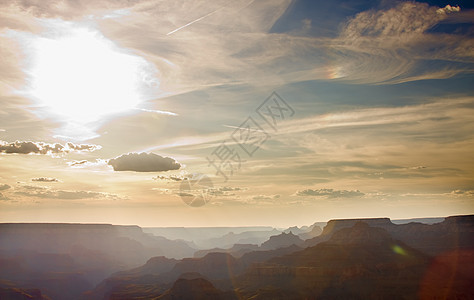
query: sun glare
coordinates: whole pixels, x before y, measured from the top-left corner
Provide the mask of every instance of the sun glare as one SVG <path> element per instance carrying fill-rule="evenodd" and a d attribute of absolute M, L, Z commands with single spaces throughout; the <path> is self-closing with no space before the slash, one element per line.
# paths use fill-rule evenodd
<path fill-rule="evenodd" d="M 145 78 L 150 76 L 150 64 L 143 58 L 123 51 L 99 32 L 89 28 L 75 28 L 50 37 L 39 37 L 34 44 L 34 58 L 31 71 L 31 93 L 41 105 L 48 107 L 51 111 L 64 117 L 69 121 L 83 124 L 99 120 L 104 116 L 134 108 L 143 100 L 141 88 L 147 84 Z"/>

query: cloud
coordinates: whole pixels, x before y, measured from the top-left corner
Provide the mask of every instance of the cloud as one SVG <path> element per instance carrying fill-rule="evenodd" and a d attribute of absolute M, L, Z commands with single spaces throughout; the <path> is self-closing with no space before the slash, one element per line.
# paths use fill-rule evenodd
<path fill-rule="evenodd" d="M 222 191 L 241 191 L 245 189 L 243 188 L 237 187 L 233 187 L 225 186 L 224 187 L 220 187 L 219 190 Z"/>
<path fill-rule="evenodd" d="M 94 13 L 95 11 L 104 12 L 110 12 L 102 17 L 108 17 L 112 13 L 118 14 L 132 4 L 132 2 L 126 0 L 108 1 L 79 1 L 59 0 L 55 0 L 53 4 L 41 1 L 36 1 L 26 0 L 24 1 L 12 1 L 12 3 L 2 2 L 0 4 L 1 9 L 7 12 L 17 15 L 25 16 L 29 15 L 38 18 L 57 18 L 68 19 L 68 20 L 82 17 L 85 15 Z"/>
<path fill-rule="evenodd" d="M 131 153 L 125 154 L 113 159 L 109 160 L 108 164 L 112 166 L 115 171 L 124 171 L 147 172 L 160 172 L 172 170 L 178 170 L 182 165 L 173 159 L 169 157 L 163 157 L 159 155 L 152 153 L 142 153 Z"/>
<path fill-rule="evenodd" d="M 48 187 L 36 186 L 28 185 L 24 185 L 18 188 L 20 189 L 14 193 L 17 195 L 46 199 L 57 199 L 68 200 L 91 199 L 105 199 L 116 200 L 121 198 L 117 195 L 108 193 L 90 191 L 78 190 L 55 190 Z"/>
<path fill-rule="evenodd" d="M 154 179 L 152 180 L 156 180 L 173 181 L 183 181 L 183 180 L 188 177 L 182 176 L 178 176 L 174 175 L 166 176 L 160 175 L 152 178 Z"/>
<path fill-rule="evenodd" d="M 0 194 L 0 200 L 9 200 L 9 198 L 5 196 L 1 193 Z"/>
<path fill-rule="evenodd" d="M 92 151 L 101 149 L 101 146 L 88 144 L 76 144 L 69 142 L 68 142 L 65 147 L 66 150 L 73 151 Z"/>
<path fill-rule="evenodd" d="M 359 13 L 344 24 L 339 37 L 334 40 L 334 61 L 339 75 L 347 80 L 365 83 L 397 83 L 423 79 L 448 78 L 460 73 L 469 72 L 470 68 L 468 65 L 463 66 L 455 62 L 462 61 L 470 65 L 473 56 L 468 45 L 473 43 L 469 36 L 429 33 L 428 30 L 461 10 L 459 7 L 448 6 L 441 8 L 418 2 L 403 2 L 387 10 L 370 10 Z"/>
<path fill-rule="evenodd" d="M 362 37 L 397 37 L 399 42 L 403 37 L 413 36 L 417 36 L 447 17 L 450 12 L 459 12 L 461 8 L 448 5 L 442 9 L 435 6 L 430 6 L 426 3 L 408 2 L 403 2 L 393 8 L 386 10 L 371 10 L 362 12 L 358 14 L 350 20 L 342 31 L 341 36 L 350 39 L 356 39 Z"/>
<path fill-rule="evenodd" d="M 86 144 L 76 144 L 68 142 L 64 145 L 57 143 L 53 144 L 41 142 L 23 141 L 17 141 L 8 143 L 4 141 L 0 141 L 0 153 L 13 154 L 62 154 L 72 152 L 91 152 L 102 148 L 98 145 Z"/>
<path fill-rule="evenodd" d="M 151 1 L 130 2 L 124 1 L 81 2 L 73 5 L 68 1 L 60 1 L 61 5 L 54 6 L 28 1 L 9 6 L 9 15 L 12 20 L 20 18 L 26 25 L 5 24 L 6 27 L 33 27 L 32 32 L 39 31 L 41 18 L 54 18 L 66 20 L 87 16 L 96 20 L 104 35 L 126 48 L 139 53 L 159 70 L 159 81 L 163 90 L 172 94 L 202 89 L 210 86 L 245 83 L 264 84 L 339 78 L 364 82 L 376 83 L 391 80 L 395 82 L 434 78 L 446 78 L 470 70 L 464 63 L 472 63 L 471 38 L 446 34 L 442 36 L 425 33 L 428 29 L 458 13 L 459 7 L 447 6 L 442 8 L 417 2 L 404 2 L 389 9 L 363 11 L 338 26 L 342 29 L 339 36 L 326 38 L 269 32 L 286 11 L 291 12 L 291 0 L 251 1 L 246 0 L 205 2 L 197 0 L 175 3 L 171 2 Z M 430 64 L 431 60 L 457 61 L 456 65 L 435 67 Z M 303 19 L 302 25 L 308 32 L 313 20 Z M 432 67 L 416 69 L 422 63 Z"/>
<path fill-rule="evenodd" d="M 36 182 L 59 182 L 61 181 L 55 178 L 43 177 L 39 177 L 37 178 L 32 178 L 31 181 Z"/>
<path fill-rule="evenodd" d="M 338 198 L 348 198 L 361 197 L 366 195 L 358 190 L 345 190 L 323 189 L 304 189 L 306 190 L 299 191 L 295 194 L 298 196 L 315 196 L 319 197 Z"/>
<path fill-rule="evenodd" d="M 177 195 L 183 197 L 193 197 L 198 196 L 190 193 L 182 192 L 178 192 Z"/>
<path fill-rule="evenodd" d="M 225 186 L 221 187 L 217 187 L 209 189 L 208 192 L 210 195 L 217 196 L 235 196 L 235 191 L 241 191 L 245 190 L 244 188 L 234 187 Z"/>
<path fill-rule="evenodd" d="M 107 160 L 101 159 L 96 159 L 95 161 L 81 160 L 74 160 L 66 163 L 71 167 L 76 168 L 96 167 L 99 166 L 107 165 Z"/>
<path fill-rule="evenodd" d="M 78 161 L 74 161 L 68 162 L 68 165 L 72 167 L 74 167 L 84 165 L 88 163 L 90 161 L 85 160 L 82 160 Z"/>
<path fill-rule="evenodd" d="M 252 200 L 256 200 L 258 201 L 260 200 L 265 201 L 279 199 L 281 196 L 278 194 L 274 195 L 270 195 L 272 196 L 264 195 L 257 195 L 252 197 Z"/>
<path fill-rule="evenodd" d="M 11 188 L 11 186 L 7 184 L 0 184 L 0 191 L 6 190 Z"/>
<path fill-rule="evenodd" d="M 461 127 L 462 123 L 470 121 L 470 117 L 472 113 L 470 106 L 474 102 L 474 98 L 459 98 L 454 100 L 450 103 L 446 103 L 445 99 L 438 99 L 430 103 L 403 106 L 399 107 L 383 107 L 356 109 L 292 120 L 288 121 L 281 126 L 281 132 L 292 134 L 299 132 L 308 132 L 318 130 L 327 130 L 331 128 L 343 128 L 366 127 L 379 128 L 390 125 L 403 124 L 408 127 L 413 125 L 413 123 L 430 123 L 428 127 L 424 127 L 422 131 L 419 125 L 416 128 L 427 135 L 434 133 L 433 126 L 440 126 L 444 127 L 449 126 L 444 134 L 448 132 L 452 132 L 457 127 Z M 472 133 L 470 129 L 462 130 L 464 128 L 458 128 L 463 134 L 463 138 L 470 137 Z M 433 123 L 434 119 L 443 117 L 435 121 L 438 123 Z M 415 130 L 410 128 L 408 131 Z"/>
<path fill-rule="evenodd" d="M 425 166 L 412 166 L 414 167 L 410 167 L 407 169 L 414 170 L 420 170 L 428 168 Z"/>
<path fill-rule="evenodd" d="M 450 193 L 453 195 L 460 196 L 472 196 L 470 197 L 474 196 L 474 190 L 463 190 L 457 189 L 459 190 L 454 190 Z"/>
<path fill-rule="evenodd" d="M 452 12 L 458 12 L 460 11 L 460 7 L 459 6 L 455 6 L 447 5 L 443 8 L 437 9 L 437 13 L 440 14 L 446 14 Z"/>
<path fill-rule="evenodd" d="M 161 192 L 159 193 L 161 194 L 171 195 L 174 194 L 179 194 L 179 191 L 174 189 L 162 188 L 153 188 L 150 190 L 155 191 Z"/>
<path fill-rule="evenodd" d="M 311 144 L 317 144 L 318 153 L 323 148 L 329 148 L 329 152 L 334 151 L 334 147 L 340 146 L 340 141 L 331 142 L 322 138 L 324 132 L 336 131 L 340 134 L 346 130 L 352 138 L 355 128 L 361 132 L 365 129 L 369 129 L 370 133 L 378 132 L 382 138 L 386 136 L 386 128 L 391 127 L 391 132 L 396 132 L 397 136 L 411 135 L 415 132 L 424 138 L 436 136 L 440 138 L 446 136 L 459 138 L 459 140 L 467 140 L 473 137 L 471 127 L 467 126 L 472 120 L 474 97 L 465 98 L 440 98 L 430 102 L 401 106 L 385 106 L 342 110 L 325 114 L 318 114 L 296 119 L 289 119 L 282 122 L 278 129 L 286 141 L 285 146 L 289 146 L 309 144 L 308 148 L 316 147 Z M 188 149 L 203 147 L 208 147 L 213 144 L 217 145 L 229 135 L 225 132 L 208 135 L 191 137 L 187 136 L 174 140 L 172 143 L 153 148 L 154 149 L 171 151 L 169 149 L 188 147 Z M 304 134 L 310 141 L 303 140 L 298 134 Z M 279 139 L 276 135 L 273 140 Z M 291 139 L 292 135 L 296 139 Z M 309 133 L 317 133 L 312 135 Z"/>
<path fill-rule="evenodd" d="M 151 11 L 158 10 L 163 19 L 149 21 L 156 25 L 156 29 L 145 32 L 146 42 L 133 38 L 136 28 L 146 23 L 148 17 L 139 9 L 132 10 L 134 24 L 121 23 L 122 27 L 119 31 L 111 29 L 114 24 L 107 24 L 103 27 L 128 47 L 145 52 L 163 74 L 159 81 L 166 87 L 188 90 L 223 84 L 247 83 L 251 82 L 274 83 L 341 78 L 345 80 L 376 83 L 388 81 L 408 81 L 423 78 L 447 78 L 463 72 L 469 72 L 470 68 L 460 64 L 432 65 L 431 60 L 472 63 L 471 39 L 465 36 L 445 35 L 427 33 L 428 29 L 458 13 L 459 7 L 448 6 L 441 8 L 418 2 L 404 2 L 387 9 L 364 11 L 354 16 L 344 23 L 339 24 L 341 34 L 333 38 L 327 38 L 268 32 L 285 11 L 291 11 L 290 1 L 255 1 L 250 4 L 239 1 L 226 5 L 217 2 L 211 6 L 200 6 L 198 1 L 190 1 L 179 11 L 188 11 L 188 15 L 176 14 L 172 6 L 150 7 Z M 172 34 L 179 36 L 179 40 L 167 38 L 165 34 L 217 10 L 219 11 L 200 22 L 184 28 Z M 302 26 L 308 29 L 311 25 L 311 20 L 305 19 Z"/>

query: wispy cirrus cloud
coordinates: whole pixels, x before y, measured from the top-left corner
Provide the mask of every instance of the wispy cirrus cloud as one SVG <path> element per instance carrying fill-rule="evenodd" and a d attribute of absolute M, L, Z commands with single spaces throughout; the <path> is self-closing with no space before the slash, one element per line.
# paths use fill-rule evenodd
<path fill-rule="evenodd" d="M 415 134 L 428 138 L 437 139 L 449 138 L 455 140 L 462 140 L 473 135 L 470 127 L 473 110 L 471 106 L 474 101 L 470 96 L 452 99 L 435 99 L 426 103 L 401 106 L 381 107 L 343 110 L 322 114 L 318 114 L 303 118 L 284 120 L 279 127 L 279 135 L 273 136 L 272 140 L 279 139 L 280 136 L 294 145 L 308 144 L 299 134 L 313 134 L 320 131 L 336 130 L 340 132 L 345 129 L 352 131 L 357 128 L 368 130 L 373 134 L 379 133 L 385 135 L 383 126 L 392 126 L 392 132 L 397 132 L 397 138 L 413 138 Z M 231 132 L 217 132 L 219 133 L 176 138 L 170 143 L 147 149 L 152 150 L 158 149 L 162 150 L 175 148 L 194 149 L 212 148 L 228 137 Z M 319 144 L 320 148 L 326 143 L 321 136 L 310 136 Z M 456 129 L 456 135 L 446 134 Z M 231 139 L 226 144 L 234 144 Z M 423 123 L 425 127 L 419 126 Z M 337 145 L 327 145 L 332 147 Z"/>
<path fill-rule="evenodd" d="M 335 62 L 339 67 L 343 77 L 348 80 L 369 83 L 397 83 L 422 79 L 448 78 L 460 73 L 470 72 L 473 57 L 468 45 L 472 43 L 472 37 L 464 37 L 452 35 L 428 33 L 426 31 L 435 25 L 460 11 L 460 7 L 448 5 L 442 8 L 418 2 L 402 2 L 389 9 L 363 11 L 349 20 L 342 29 L 335 48 L 340 50 L 340 55 L 336 57 Z M 427 63 L 431 61 L 450 61 L 452 64 L 435 63 Z M 465 66 L 454 64 L 462 61 L 467 62 Z M 433 47 L 437 48 L 436 52 L 430 51 Z"/>
<path fill-rule="evenodd" d="M 178 90 L 190 90 L 225 84 L 260 82 L 267 84 L 324 79 L 335 79 L 371 83 L 393 83 L 420 79 L 445 78 L 469 71 L 469 66 L 424 63 L 431 61 L 446 60 L 471 64 L 473 60 L 469 45 L 472 41 L 471 37 L 428 33 L 428 29 L 460 12 L 457 6 L 438 7 L 418 2 L 403 2 L 395 6 L 361 12 L 340 25 L 342 31 L 334 38 L 306 36 L 289 33 L 269 33 L 268 31 L 291 4 L 287 1 L 236 2 L 226 6 L 222 3 L 200 6 L 198 1 L 188 3 L 181 11 L 187 11 L 189 15 L 181 22 L 183 15 L 175 15 L 170 6 L 164 6 L 159 10 L 166 15 L 165 19 L 152 21 L 156 28 L 144 33 L 147 37 L 147 42 L 133 38 L 133 29 L 147 19 L 138 6 L 131 9 L 137 15 L 128 19 L 130 25 L 118 21 L 123 27 L 118 31 L 112 31 L 112 23 L 104 23 L 103 28 L 127 46 L 142 52 L 159 67 L 163 76 L 161 80 L 163 87 Z M 166 34 L 194 20 L 201 20 L 170 35 Z M 199 19 L 213 11 L 217 12 L 204 19 Z M 429 51 L 433 47 L 440 51 Z"/>
<path fill-rule="evenodd" d="M 99 4 L 93 1 L 86 1 L 73 5 L 67 1 L 61 1 L 61 5 L 53 8 L 39 3 L 17 3 L 7 6 L 5 14 L 21 18 L 16 24 L 26 23 L 33 33 L 42 26 L 35 20 L 41 16 L 72 20 L 86 16 L 93 17 L 101 31 L 121 45 L 138 53 L 153 63 L 159 71 L 160 83 L 164 91 L 173 94 L 225 84 L 273 84 L 322 79 L 335 79 L 374 83 L 389 83 L 432 78 L 445 78 L 469 71 L 474 58 L 470 47 L 472 36 L 427 33 L 428 29 L 461 13 L 458 6 L 439 7 L 417 2 L 406 2 L 361 12 L 340 24 L 341 30 L 338 36 L 330 38 L 289 33 L 270 33 L 271 28 L 290 7 L 291 1 L 218 1 L 212 2 L 197 0 L 179 4 L 155 0 L 134 3 L 123 1 L 104 1 Z M 119 10 L 127 13 L 119 13 L 113 18 L 100 18 Z M 4 26 L 15 28 L 14 23 L 5 21 Z M 449 66 L 440 61 L 456 62 Z M 306 20 L 301 26 L 307 26 L 311 20 Z M 439 64 L 424 63 L 438 60 Z M 436 46 L 436 53 L 429 50 Z"/>

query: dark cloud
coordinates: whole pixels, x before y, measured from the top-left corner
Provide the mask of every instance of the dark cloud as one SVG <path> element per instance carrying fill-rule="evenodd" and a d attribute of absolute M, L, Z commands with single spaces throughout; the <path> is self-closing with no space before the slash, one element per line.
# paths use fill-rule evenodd
<path fill-rule="evenodd" d="M 305 190 L 299 191 L 295 194 L 298 196 L 318 196 L 332 198 L 347 198 L 360 197 L 366 195 L 358 190 L 351 190 L 353 191 L 345 190 L 323 189 L 307 189 Z"/>
<path fill-rule="evenodd" d="M 74 144 L 70 142 L 69 141 L 66 145 L 67 148 L 71 150 L 78 151 L 92 151 L 97 149 L 97 145 L 81 144 Z"/>
<path fill-rule="evenodd" d="M 189 193 L 179 192 L 181 193 L 178 193 L 179 196 L 184 197 L 195 197 L 196 195 Z"/>
<path fill-rule="evenodd" d="M 0 184 L 0 191 L 9 189 L 12 187 L 10 185 L 6 184 Z"/>
<path fill-rule="evenodd" d="M 153 177 L 154 180 L 158 180 L 171 181 L 182 181 L 186 178 L 184 177 L 171 175 L 169 176 L 159 176 Z"/>
<path fill-rule="evenodd" d="M 120 156 L 114 159 L 110 159 L 108 163 L 110 165 L 113 167 L 114 171 L 124 171 L 147 172 L 159 172 L 173 170 L 177 170 L 182 166 L 173 159 L 168 157 L 163 157 L 159 155 L 152 153 L 129 153 Z"/>
<path fill-rule="evenodd" d="M 97 150 L 101 148 L 101 146 L 88 144 L 76 144 L 68 142 L 64 145 L 58 143 L 52 144 L 42 142 L 22 141 L 17 141 L 8 143 L 4 141 L 0 141 L 0 153 L 15 154 L 28 154 L 32 153 L 37 154 L 57 154 L 73 152 L 92 151 Z"/>
<path fill-rule="evenodd" d="M 234 195 L 236 194 L 231 192 L 237 191 L 241 191 L 245 190 L 243 188 L 235 187 L 223 186 L 225 187 L 218 187 L 210 189 L 208 191 L 209 194 L 215 196 L 236 196 Z"/>
<path fill-rule="evenodd" d="M 80 166 L 85 164 L 89 162 L 86 160 L 79 160 L 81 161 L 76 161 L 68 162 L 68 165 L 72 167 L 76 166 Z"/>
<path fill-rule="evenodd" d="M 227 191 L 239 191 L 243 190 L 242 188 L 238 187 L 233 187 L 223 186 L 225 187 L 220 187 L 219 190 L 222 191 L 226 192 Z"/>
<path fill-rule="evenodd" d="M 55 178 L 43 177 L 39 177 L 37 178 L 32 178 L 31 181 L 36 182 L 59 182 L 61 181 Z"/>

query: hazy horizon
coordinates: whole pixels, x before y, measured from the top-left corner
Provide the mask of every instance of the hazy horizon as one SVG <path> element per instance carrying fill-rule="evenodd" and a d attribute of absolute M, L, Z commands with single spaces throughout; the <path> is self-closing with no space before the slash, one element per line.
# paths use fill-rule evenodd
<path fill-rule="evenodd" d="M 354 217 L 340 218 L 332 218 L 319 220 L 319 219 L 309 223 L 299 223 L 283 225 L 273 224 L 254 224 L 232 225 L 220 224 L 204 226 L 194 225 L 162 225 L 164 226 L 156 225 L 144 226 L 144 225 L 128 223 L 120 223 L 94 222 L 93 221 L 89 222 L 62 222 L 60 221 L 56 222 L 52 221 L 44 222 L 31 222 L 27 221 L 23 222 L 16 222 L 2 221 L 0 224 L 79 224 L 102 225 L 127 226 L 138 226 L 142 228 L 234 228 L 253 228 L 257 227 L 268 228 L 285 229 L 296 226 L 299 227 L 309 226 L 319 222 L 324 223 L 333 220 L 362 219 L 371 219 L 388 218 L 392 221 L 398 221 L 418 219 L 443 219 L 450 216 L 466 216 L 464 215 L 447 215 L 445 216 L 429 216 L 406 218 L 391 218 L 387 216 Z"/>

